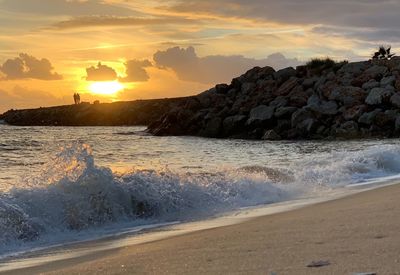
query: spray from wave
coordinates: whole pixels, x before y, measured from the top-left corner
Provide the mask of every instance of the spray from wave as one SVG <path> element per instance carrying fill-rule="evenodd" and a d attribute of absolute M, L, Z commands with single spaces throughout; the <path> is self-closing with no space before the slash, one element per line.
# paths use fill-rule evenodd
<path fill-rule="evenodd" d="M 146 170 L 142 171 L 134 171 L 121 175 L 114 174 L 110 169 L 96 166 L 90 147 L 84 144 L 74 144 L 64 148 L 44 166 L 40 176 L 29 181 L 26 188 L 16 188 L 0 195 L 0 232 L 0 247 L 13 243 L 35 241 L 49 234 L 54 235 L 72 231 L 80 231 L 91 228 L 97 228 L 108 224 L 148 220 L 150 222 L 159 221 L 185 220 L 207 216 L 244 206 L 249 206 L 279 201 L 284 199 L 286 195 L 284 191 L 263 177 L 250 177 L 242 173 L 225 173 L 177 174 L 167 170 L 163 171 Z"/>
<path fill-rule="evenodd" d="M 215 173 L 179 173 L 166 170 L 134 170 L 128 173 L 120 174 L 113 173 L 109 168 L 96 166 L 91 149 L 88 145 L 76 143 L 65 147 L 44 166 L 39 176 L 27 181 L 24 188 L 15 188 L 0 194 L 0 254 L 11 251 L 26 248 L 37 243 L 48 244 L 67 240 L 78 233 L 93 230 L 98 230 L 106 226 L 123 224 L 131 226 L 180 220 L 198 219 L 237 208 L 290 200 L 313 191 L 341 187 L 346 185 L 399 174 L 400 170 L 400 146 L 389 145 L 375 146 L 353 152 L 341 151 L 313 154 L 305 157 L 300 161 L 293 161 L 284 166 L 266 167 L 257 165 L 241 167 L 237 169 L 225 169 Z"/>

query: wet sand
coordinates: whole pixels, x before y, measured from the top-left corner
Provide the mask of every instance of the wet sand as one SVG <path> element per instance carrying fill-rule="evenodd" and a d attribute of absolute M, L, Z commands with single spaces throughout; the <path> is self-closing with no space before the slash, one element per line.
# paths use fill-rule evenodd
<path fill-rule="evenodd" d="M 205 230 L 165 239 L 95 254 L 85 258 L 60 261 L 42 266 L 15 271 L 14 274 L 33 274 L 37 273 L 56 274 L 216 274 L 346 274 L 360 273 L 400 274 L 400 184 L 397 184 L 286 212 L 256 218 L 243 223 Z M 324 261 L 330 264 L 322 267 L 307 267 L 312 261 Z"/>

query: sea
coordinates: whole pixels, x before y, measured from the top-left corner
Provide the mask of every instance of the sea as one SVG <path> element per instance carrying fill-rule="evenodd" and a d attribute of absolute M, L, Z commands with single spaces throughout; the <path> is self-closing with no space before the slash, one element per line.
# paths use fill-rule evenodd
<path fill-rule="evenodd" d="M 348 141 L 257 141 L 230 139 L 223 140 L 194 137 L 157 137 L 146 134 L 144 127 L 16 127 L 0 123 L 0 259 L 48 247 L 99 238 L 153 225 L 190 222 L 220 216 L 238 210 L 304 199 L 324 198 L 335 192 L 347 193 L 350 187 L 367 188 L 372 184 L 379 186 L 400 179 L 400 141 L 396 139 Z"/>

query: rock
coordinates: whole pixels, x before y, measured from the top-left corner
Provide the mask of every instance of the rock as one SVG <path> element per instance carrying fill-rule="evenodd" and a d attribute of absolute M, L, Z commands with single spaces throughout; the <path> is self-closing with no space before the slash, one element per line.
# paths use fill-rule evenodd
<path fill-rule="evenodd" d="M 291 115 L 298 109 L 295 107 L 279 107 L 281 108 L 277 108 L 274 115 L 278 118 L 291 117 Z"/>
<path fill-rule="evenodd" d="M 385 66 L 384 66 L 375 65 L 367 69 L 364 73 L 367 75 L 368 75 L 373 79 L 377 79 L 381 78 L 387 74 L 388 72 L 388 68 Z"/>
<path fill-rule="evenodd" d="M 229 85 L 225 84 L 217 84 L 215 87 L 215 89 L 216 93 L 221 94 L 225 94 L 227 93 L 229 89 Z"/>
<path fill-rule="evenodd" d="M 249 118 L 246 123 L 246 125 L 251 126 L 260 125 L 272 119 L 273 117 L 275 108 L 270 106 L 260 105 L 260 106 L 253 108 L 250 112 Z"/>
<path fill-rule="evenodd" d="M 354 62 L 343 65 L 338 71 L 339 74 L 350 74 L 354 76 L 361 74 L 364 71 L 368 68 L 369 64 L 368 62 L 363 61 L 361 62 Z"/>
<path fill-rule="evenodd" d="M 393 92 L 392 91 L 385 88 L 375 88 L 371 90 L 367 97 L 365 101 L 368 105 L 378 105 L 384 103 L 384 102 L 388 102 L 393 94 Z"/>
<path fill-rule="evenodd" d="M 380 83 L 375 80 L 376 79 L 371 79 L 371 80 L 363 84 L 362 87 L 363 90 L 370 90 L 374 88 L 380 87 Z"/>
<path fill-rule="evenodd" d="M 400 115 L 398 115 L 395 121 L 395 131 L 399 133 L 400 131 Z"/>
<path fill-rule="evenodd" d="M 309 98 L 308 103 L 308 104 L 305 108 L 314 112 L 320 115 L 336 115 L 338 112 L 338 106 L 336 102 L 334 101 L 326 101 L 320 100 L 318 96 L 314 95 Z"/>
<path fill-rule="evenodd" d="M 398 93 L 396 93 L 392 95 L 390 99 L 390 103 L 393 104 L 391 105 L 397 108 L 400 108 L 400 94 Z"/>
<path fill-rule="evenodd" d="M 273 130 L 268 130 L 268 132 L 267 130 L 262 138 L 264 140 L 271 140 L 269 141 L 277 140 L 281 140 L 281 136 L 278 134 Z"/>
<path fill-rule="evenodd" d="M 278 71 L 273 74 L 275 80 L 276 80 L 280 83 L 282 83 L 286 81 L 290 78 L 296 76 L 297 74 L 296 70 L 292 67 L 287 67 L 289 68 L 282 69 Z"/>
<path fill-rule="evenodd" d="M 378 113 L 382 111 L 380 109 L 376 109 L 373 111 L 362 114 L 358 120 L 358 123 L 368 126 L 373 124 Z"/>
<path fill-rule="evenodd" d="M 269 106 L 272 106 L 276 108 L 283 107 L 287 105 L 288 101 L 285 97 L 280 96 L 274 99 L 274 100 L 270 102 Z"/>
<path fill-rule="evenodd" d="M 294 77 L 292 77 L 285 82 L 275 91 L 273 93 L 274 96 L 285 96 L 289 94 L 298 84 L 298 78 Z"/>
<path fill-rule="evenodd" d="M 336 101 L 341 103 L 346 106 L 353 106 L 363 104 L 367 95 L 367 93 L 363 90 L 361 88 L 349 86 L 341 86 L 334 89 L 333 90 L 329 97 L 329 100 L 336 100 Z"/>
<path fill-rule="evenodd" d="M 336 78 L 336 76 L 334 72 L 329 72 L 326 77 L 327 80 L 330 81 L 334 81 Z"/>
<path fill-rule="evenodd" d="M 375 117 L 374 122 L 378 127 L 383 128 L 390 127 L 393 123 L 392 117 L 390 116 L 386 113 L 382 112 L 378 112 Z"/>
<path fill-rule="evenodd" d="M 355 106 L 345 110 L 343 113 L 343 118 L 346 120 L 353 120 L 357 121 L 367 108 L 367 106 L 365 105 L 358 105 L 356 106 Z"/>
<path fill-rule="evenodd" d="M 396 77 L 392 75 L 392 76 L 385 77 L 381 79 L 380 84 L 381 87 L 384 88 L 388 86 L 393 86 L 396 80 Z"/>
<path fill-rule="evenodd" d="M 318 80 L 320 78 L 316 77 L 312 77 L 314 78 L 308 78 L 303 81 L 302 86 L 305 88 L 303 89 L 313 88 L 315 84 Z"/>
<path fill-rule="evenodd" d="M 223 131 L 225 136 L 228 136 L 241 131 L 247 119 L 247 116 L 243 115 L 233 115 L 235 116 L 230 116 L 224 119 L 223 124 Z"/>
<path fill-rule="evenodd" d="M 220 134 L 222 123 L 222 119 L 219 117 L 214 117 L 207 122 L 205 128 L 201 130 L 199 134 L 200 136 L 209 137 L 218 137 Z"/>
<path fill-rule="evenodd" d="M 336 115 L 338 112 L 338 106 L 336 102 L 334 101 L 322 101 L 319 107 L 318 108 L 313 110 L 313 111 L 323 115 Z"/>
<path fill-rule="evenodd" d="M 311 112 L 303 108 L 304 109 L 299 109 L 295 112 L 292 115 L 291 121 L 292 127 L 292 128 L 296 128 L 300 123 L 308 119 L 313 119 L 314 117 Z"/>
<path fill-rule="evenodd" d="M 317 130 L 318 126 L 317 120 L 311 118 L 300 122 L 300 123 L 296 125 L 296 128 L 299 132 L 302 137 L 308 137 L 312 134 Z"/>
<path fill-rule="evenodd" d="M 280 133 L 278 134 L 281 135 L 282 138 L 284 134 L 285 136 L 285 132 L 286 132 L 291 129 L 291 123 L 290 119 L 279 119 L 275 128 L 274 129 L 276 133 Z"/>
<path fill-rule="evenodd" d="M 261 79 L 265 79 L 272 78 L 275 72 L 275 70 L 271 67 L 268 66 L 264 67 L 255 67 L 249 70 L 244 74 L 239 77 L 238 80 L 242 83 L 248 82 L 253 83 L 254 83 Z"/>
<path fill-rule="evenodd" d="M 354 121 L 348 121 L 344 123 L 340 126 L 340 128 L 335 128 L 335 134 L 337 137 L 346 138 L 355 138 L 359 136 L 359 129 L 358 124 Z"/>
<path fill-rule="evenodd" d="M 255 88 L 256 87 L 255 83 L 250 82 L 246 82 L 242 84 L 241 89 L 241 93 L 246 95 L 251 93 Z"/>
<path fill-rule="evenodd" d="M 391 121 L 394 122 L 399 114 L 399 110 L 386 110 L 384 113 L 388 116 Z"/>
<path fill-rule="evenodd" d="M 319 105 L 321 101 L 319 97 L 320 96 L 318 96 L 315 94 L 312 95 L 312 97 L 311 95 L 307 101 L 307 105 L 310 106 L 314 105 L 317 106 Z"/>

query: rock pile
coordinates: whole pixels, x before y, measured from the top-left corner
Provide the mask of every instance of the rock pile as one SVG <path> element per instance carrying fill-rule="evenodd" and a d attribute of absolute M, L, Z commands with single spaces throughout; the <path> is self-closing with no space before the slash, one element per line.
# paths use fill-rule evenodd
<path fill-rule="evenodd" d="M 400 58 L 395 57 L 390 60 L 374 60 L 350 63 L 341 63 L 329 68 L 319 70 L 306 65 L 277 71 L 270 67 L 255 67 L 239 77 L 233 79 L 230 84 L 218 84 L 213 88 L 196 96 L 187 98 L 185 102 L 177 106 L 149 125 L 148 131 L 155 135 L 189 135 L 220 138 L 236 138 L 273 140 L 288 139 L 307 139 L 381 137 L 393 137 L 400 136 Z"/>

